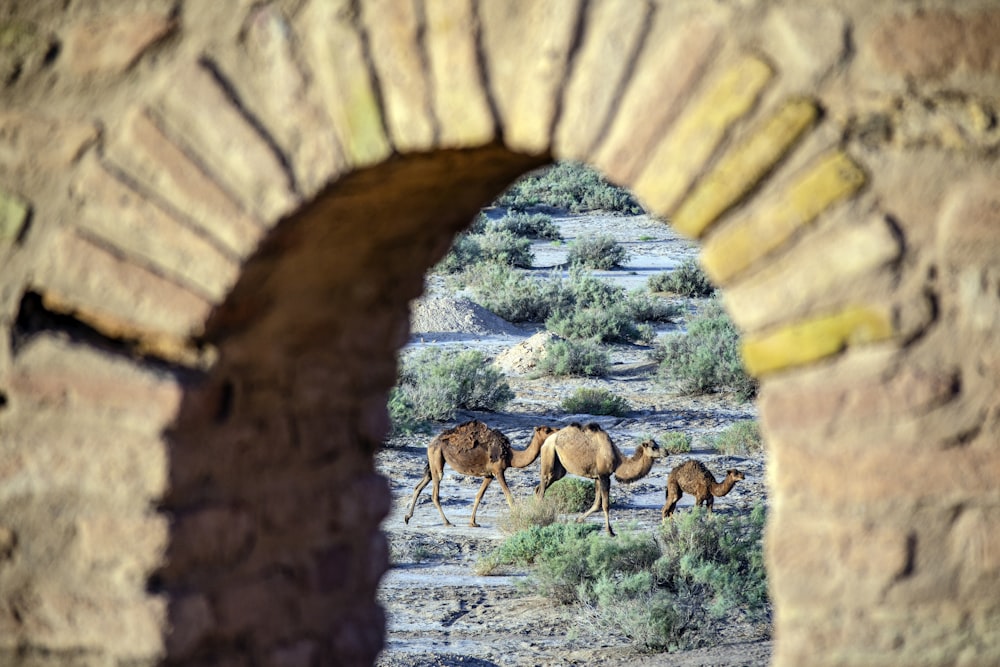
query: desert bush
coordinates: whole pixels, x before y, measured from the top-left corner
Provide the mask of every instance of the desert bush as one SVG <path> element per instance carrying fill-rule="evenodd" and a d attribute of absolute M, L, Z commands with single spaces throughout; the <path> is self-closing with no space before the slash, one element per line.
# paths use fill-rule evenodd
<path fill-rule="evenodd" d="M 576 213 L 595 211 L 619 212 L 625 214 L 638 214 L 643 212 L 642 208 L 634 197 L 626 190 L 609 183 L 595 170 L 582 163 L 566 161 L 530 173 L 521 178 L 496 200 L 495 204 L 517 210 L 524 210 L 533 206 L 548 206 Z"/>
<path fill-rule="evenodd" d="M 567 260 L 572 265 L 580 265 L 587 268 L 598 270 L 609 270 L 620 266 L 628 260 L 628 251 L 610 235 L 583 235 L 571 243 Z"/>
<path fill-rule="evenodd" d="M 648 339 L 652 334 L 651 329 L 645 327 L 641 328 L 633 318 L 625 303 L 619 303 L 606 306 L 581 307 L 574 310 L 560 310 L 544 321 L 546 328 L 564 338 L 572 340 L 592 340 L 598 342 L 629 342 Z"/>
<path fill-rule="evenodd" d="M 477 351 L 454 351 L 428 348 L 403 357 L 396 385 L 390 393 L 389 408 L 394 430 L 399 431 L 412 430 L 427 421 L 445 421 L 453 418 L 459 409 L 494 411 L 500 409 L 514 398 L 514 394 L 501 372 L 492 367 L 484 355 Z"/>
<path fill-rule="evenodd" d="M 479 243 L 482 260 L 522 268 L 530 268 L 534 260 L 530 239 L 519 236 L 507 229 L 491 227 L 484 234 L 476 235 L 475 239 Z"/>
<path fill-rule="evenodd" d="M 765 513 L 760 503 L 747 515 L 708 515 L 701 507 L 674 517 L 655 536 L 643 531 L 623 531 L 614 539 L 601 534 L 597 524 L 556 524 L 532 528 L 512 535 L 480 561 L 491 570 L 505 565 L 531 566 L 532 589 L 563 603 L 579 605 L 590 612 L 599 625 L 631 639 L 636 648 L 652 651 L 697 647 L 717 636 L 719 625 L 735 620 L 764 621 L 770 614 L 762 545 Z"/>
<path fill-rule="evenodd" d="M 603 388 L 594 388 L 582 387 L 577 389 L 561 402 L 561 408 L 566 412 L 572 414 L 607 415 L 623 417 L 631 411 L 631 407 L 623 397 L 618 396 Z"/>
<path fill-rule="evenodd" d="M 477 235 L 459 234 L 455 239 L 451 248 L 446 256 L 432 268 L 432 272 L 440 274 L 454 274 L 482 260 L 483 254 Z"/>
<path fill-rule="evenodd" d="M 554 523 L 545 525 L 536 525 L 520 531 L 507 538 L 497 547 L 480 558 L 475 567 L 476 572 L 481 575 L 492 574 L 504 566 L 524 566 L 533 564 L 538 559 L 557 554 L 562 548 L 565 542 L 599 530 L 599 526 L 594 523 Z"/>
<path fill-rule="evenodd" d="M 691 451 L 692 437 L 687 433 L 676 431 L 672 431 L 662 434 L 657 440 L 663 449 L 665 454 L 672 455 L 688 453 Z"/>
<path fill-rule="evenodd" d="M 492 224 L 498 228 L 507 230 L 519 236 L 534 239 L 560 240 L 562 236 L 550 215 L 537 213 L 511 212 Z"/>
<path fill-rule="evenodd" d="M 469 267 L 457 278 L 456 282 L 469 288 L 473 301 L 510 322 L 540 322 L 546 320 L 560 303 L 559 284 L 552 281 L 539 281 L 522 272 L 517 271 L 508 265 L 491 262 L 484 262 Z"/>
<path fill-rule="evenodd" d="M 560 340 L 553 340 L 546 348 L 537 365 L 536 369 L 539 374 L 560 377 L 574 376 L 579 377 L 600 377 L 606 374 L 610 364 L 608 352 L 599 345 L 588 341 Z"/>
<path fill-rule="evenodd" d="M 649 278 L 648 283 L 649 290 L 653 292 L 667 292 L 690 298 L 713 296 L 716 287 L 712 285 L 696 260 L 691 259 L 685 261 L 673 271 L 660 273 Z"/>
<path fill-rule="evenodd" d="M 540 499 L 533 495 L 517 502 L 500 522 L 501 529 L 508 533 L 515 533 L 537 526 L 545 526 L 555 523 L 560 515 L 583 512 L 593 504 L 595 491 L 593 482 L 575 477 L 566 477 L 552 484 L 546 491 L 544 498 Z"/>
<path fill-rule="evenodd" d="M 660 361 L 660 379 L 675 383 L 681 392 L 693 394 L 727 391 L 733 393 L 742 400 L 749 400 L 756 395 L 757 383 L 744 369 L 739 350 L 739 332 L 718 301 L 714 300 L 688 322 L 687 334 L 679 334 L 668 337 L 654 354 Z"/>
<path fill-rule="evenodd" d="M 708 438 L 708 444 L 721 453 L 729 455 L 747 455 L 764 453 L 764 441 L 758 422 L 754 420 L 739 420 L 720 432 Z"/>
<path fill-rule="evenodd" d="M 633 318 L 640 322 L 654 322 L 663 323 L 676 321 L 683 313 L 683 309 L 680 305 L 672 303 L 662 298 L 654 297 L 637 290 L 627 293 L 627 307 Z"/>

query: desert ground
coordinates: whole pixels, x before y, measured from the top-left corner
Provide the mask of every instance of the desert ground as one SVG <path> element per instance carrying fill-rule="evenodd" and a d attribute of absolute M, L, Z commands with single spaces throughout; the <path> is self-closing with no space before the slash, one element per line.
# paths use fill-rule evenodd
<path fill-rule="evenodd" d="M 507 378 L 517 397 L 500 413 L 462 412 L 451 422 L 437 425 L 430 435 L 395 435 L 377 456 L 377 468 L 390 482 L 395 503 L 382 528 L 389 542 L 392 566 L 381 582 L 379 597 L 387 616 L 386 646 L 377 663 L 382 667 L 429 665 L 676 665 L 680 667 L 766 665 L 772 649 L 764 628 L 720 627 L 713 645 L 688 651 L 650 655 L 636 652 L 626 639 L 603 630 L 584 608 L 561 605 L 532 592 L 530 573 L 517 570 L 493 577 L 475 574 L 476 561 L 506 538 L 501 524 L 509 511 L 498 483 L 491 484 L 476 516 L 481 528 L 467 527 L 473 500 L 482 480 L 457 475 L 447 467 L 441 489 L 442 506 L 454 526 L 443 526 L 430 498 L 430 486 L 422 493 L 408 526 L 402 521 L 412 493 L 424 470 L 427 443 L 434 434 L 473 417 L 503 431 L 517 449 L 527 446 L 535 425 L 561 426 L 573 422 L 599 422 L 628 456 L 644 435 L 683 430 L 693 436 L 693 452 L 659 459 L 647 477 L 629 486 L 611 481 L 611 520 L 616 530 L 655 530 L 659 523 L 668 471 L 689 457 L 703 461 L 721 481 L 727 468 L 739 468 L 747 478 L 715 503 L 716 512 L 749 512 L 754 503 L 766 499 L 764 457 L 724 456 L 705 446 L 703 438 L 738 420 L 756 418 L 756 407 L 726 395 L 680 396 L 658 381 L 648 347 L 641 345 L 611 346 L 612 372 L 602 379 L 534 377 L 509 364 Z M 643 216 L 553 216 L 565 240 L 560 245 L 541 240 L 533 245 L 536 272 L 561 264 L 574 237 L 597 231 L 611 235 L 628 248 L 631 257 L 623 268 L 595 274 L 631 289 L 643 288 L 649 276 L 675 267 L 696 255 L 696 248 L 659 221 Z M 514 326 L 448 292 L 440 278 L 430 277 L 424 299 L 414 305 L 409 347 L 446 346 L 481 350 L 492 358 L 533 336 L 541 327 Z M 624 418 L 564 414 L 559 403 L 579 386 L 604 387 L 628 400 L 633 410 Z M 524 469 L 509 469 L 506 477 L 515 498 L 529 498 L 539 480 L 539 462 Z M 678 507 L 681 512 L 692 506 L 694 498 L 685 494 Z M 658 334 L 683 329 L 681 323 L 658 327 Z M 693 310 L 698 303 L 683 299 L 685 308 Z M 600 511 L 587 520 L 604 522 Z"/>

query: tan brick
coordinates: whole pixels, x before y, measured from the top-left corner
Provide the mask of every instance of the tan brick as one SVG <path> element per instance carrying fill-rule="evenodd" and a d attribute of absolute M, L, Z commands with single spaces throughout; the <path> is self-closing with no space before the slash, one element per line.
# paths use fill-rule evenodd
<path fill-rule="evenodd" d="M 841 224 L 807 235 L 791 251 L 775 257 L 759 270 L 726 287 L 723 293 L 726 309 L 740 328 L 745 331 L 756 331 L 779 321 L 783 314 L 808 311 L 811 304 L 819 302 L 824 295 L 835 294 L 839 286 L 876 272 L 899 257 L 902 250 L 899 240 L 884 220 L 870 220 L 860 224 Z M 816 257 L 822 257 L 822 262 L 817 263 Z"/>
<path fill-rule="evenodd" d="M 23 634 L 36 645 L 40 645 L 51 651 L 94 650 L 123 660 L 151 660 L 163 655 L 163 634 L 166 621 L 167 604 L 166 600 L 149 596 L 142 598 L 120 598 L 88 591 L 62 590 L 53 585 L 45 585 L 36 591 L 30 604 L 19 609 Z"/>
<path fill-rule="evenodd" d="M 257 246 L 264 233 L 262 224 L 250 215 L 207 173 L 157 127 L 143 107 L 136 107 L 125 113 L 120 125 L 109 133 L 106 150 L 109 161 L 142 186 L 159 195 L 196 227 L 234 255 L 241 258 L 249 256 Z"/>
<path fill-rule="evenodd" d="M 101 422 L 70 414 L 36 411 L 30 416 L 19 414 L 18 418 L 9 417 L 5 422 L 3 453 L 0 458 L 0 498 L 6 499 L 23 494 L 42 494 L 69 491 L 117 500 L 127 503 L 144 503 L 159 497 L 167 486 L 168 467 L 166 447 L 159 439 L 121 429 L 116 430 Z"/>
<path fill-rule="evenodd" d="M 349 0 L 312 0 L 297 15 L 296 28 L 302 37 L 303 51 L 310 63 L 320 98 L 331 119 L 348 165 L 368 166 L 381 161 L 389 155 L 392 149 L 384 127 L 383 112 L 379 105 L 371 73 L 368 68 L 360 36 L 351 21 L 352 11 Z"/>
<path fill-rule="evenodd" d="M 883 21 L 861 44 L 862 49 L 872 50 L 884 70 L 904 76 L 932 79 L 948 76 L 963 66 L 977 72 L 1000 73 L 1000 11 L 992 9 L 984 11 L 961 13 L 945 10 L 918 11 L 909 15 L 897 14 Z"/>
<path fill-rule="evenodd" d="M 769 38 L 766 42 L 767 49 L 781 65 L 783 79 L 792 89 L 808 89 L 824 78 L 843 56 L 846 45 L 847 17 L 831 6 L 794 4 L 790 6 L 773 7 L 770 11 L 764 25 Z"/>
<path fill-rule="evenodd" d="M 939 234 L 937 239 L 939 252 L 945 261 L 958 267 L 965 267 L 971 264 L 997 264 L 1000 251 L 1000 179 L 980 175 L 955 184 L 949 189 L 940 214 Z"/>
<path fill-rule="evenodd" d="M 371 0 L 362 5 L 362 15 L 367 31 L 372 56 L 382 92 L 386 122 L 394 146 L 401 152 L 425 151 L 431 148 L 435 135 L 434 118 L 431 112 L 429 84 L 418 39 L 418 31 L 423 28 L 418 23 L 417 9 L 414 0 Z"/>
<path fill-rule="evenodd" d="M 83 204 L 77 223 L 86 234 L 119 251 L 131 260 L 156 272 L 216 303 L 223 301 L 238 277 L 240 266 L 235 260 L 220 251 L 218 247 L 116 178 L 96 160 L 88 160 L 81 169 L 72 187 L 75 195 Z"/>
<path fill-rule="evenodd" d="M 723 34 L 721 17 L 707 13 L 694 17 L 678 18 L 659 5 L 635 69 L 619 102 L 606 135 L 599 143 L 592 157 L 595 164 L 618 184 L 631 185 L 651 156 L 651 149 L 682 110 L 709 64 L 716 55 Z"/>
<path fill-rule="evenodd" d="M 433 2 L 424 4 L 426 26 L 424 39 L 430 73 L 434 112 L 439 132 L 438 145 L 443 148 L 459 148 L 483 145 L 494 139 L 498 120 L 494 118 L 479 66 L 475 15 L 471 0 L 456 0 L 447 3 Z"/>
<path fill-rule="evenodd" d="M 20 350 L 11 369 L 10 388 L 13 399 L 20 405 L 33 405 L 43 409 L 78 412 L 149 435 L 158 435 L 176 418 L 184 394 L 182 386 L 176 378 L 147 369 L 89 346 L 77 345 L 52 335 L 37 335 Z"/>
<path fill-rule="evenodd" d="M 820 440 L 830 435 L 830 430 L 838 424 L 859 431 L 865 430 L 873 424 L 900 421 L 908 416 L 923 414 L 957 399 L 961 378 L 957 368 L 912 365 L 900 367 L 896 351 L 873 350 L 863 352 L 855 351 L 840 360 L 832 367 L 805 369 L 793 374 L 769 378 L 762 388 L 759 400 L 760 416 L 768 432 L 785 437 L 808 437 Z"/>
<path fill-rule="evenodd" d="M 503 127 L 504 142 L 512 149 L 530 154 L 542 154 L 550 148 L 552 128 L 558 104 L 557 93 L 561 90 L 581 4 L 579 0 L 487 0 L 479 2 L 479 13 L 482 23 L 482 40 L 488 73 L 488 81 Z"/>
<path fill-rule="evenodd" d="M 171 601 L 170 616 L 171 626 L 166 641 L 168 653 L 174 659 L 187 657 L 195 650 L 202 641 L 212 636 L 216 627 L 215 617 L 208 599 L 203 595 L 199 594 L 173 595 Z"/>
<path fill-rule="evenodd" d="M 77 118 L 54 117 L 14 110 L 0 111 L 0 166 L 11 170 L 33 168 L 51 169 L 68 167 L 88 145 L 92 144 L 98 138 L 98 129 L 93 123 Z"/>
<path fill-rule="evenodd" d="M 696 96 L 690 100 L 676 122 L 652 151 L 650 160 L 632 185 L 632 189 L 650 210 L 659 215 L 671 217 L 682 198 L 704 169 L 710 158 L 725 139 L 732 125 L 749 113 L 774 76 L 772 67 L 757 56 L 743 55 L 733 62 L 720 65 L 717 71 L 707 76 Z"/>
<path fill-rule="evenodd" d="M 56 311 L 74 315 L 110 337 L 140 340 L 165 335 L 184 341 L 201 332 L 204 322 L 211 310 L 211 304 L 201 297 L 138 266 L 114 255 L 71 232 L 62 232 L 54 238 L 42 263 L 37 267 L 34 286 Z"/>
<path fill-rule="evenodd" d="M 297 51 L 299 36 L 279 6 L 272 3 L 255 5 L 245 22 L 241 42 L 244 48 L 223 50 L 213 55 L 251 113 L 261 121 L 287 158 L 295 174 L 299 192 L 307 199 L 346 170 L 346 160 L 327 111 L 319 100 L 318 90 L 312 86 Z"/>
<path fill-rule="evenodd" d="M 144 597 L 151 573 L 163 563 L 169 539 L 169 529 L 166 517 L 162 515 L 119 516 L 107 513 L 91 513 L 78 518 L 75 525 L 77 538 L 73 551 L 68 557 L 81 582 L 107 594 L 124 597 Z"/>
<path fill-rule="evenodd" d="M 559 159 L 583 160 L 589 156 L 595 144 L 619 101 L 617 95 L 633 55 L 640 46 L 640 38 L 650 18 L 647 8 L 642 7 L 636 12 L 633 0 L 601 0 L 587 5 L 584 18 L 584 31 L 578 51 L 574 56 L 574 66 L 567 81 L 562 103 L 562 112 L 555 132 L 554 151 Z"/>
<path fill-rule="evenodd" d="M 977 497 L 977 501 L 983 505 L 965 507 L 951 526 L 948 548 L 953 556 L 962 562 L 960 578 L 961 596 L 966 599 L 1000 599 L 1000 534 L 996 529 L 1000 515 L 998 505 L 989 498 L 981 498 Z M 979 480 L 983 479 L 987 473 L 976 470 Z M 995 470 L 997 466 L 994 462 L 991 467 Z M 970 485 L 974 484 L 974 479 L 970 479 Z"/>
<path fill-rule="evenodd" d="M 134 64 L 149 47 L 175 30 L 179 23 L 167 14 L 147 13 L 135 14 L 107 15 L 72 25 L 67 32 L 64 48 L 65 52 L 59 61 L 67 64 L 73 73 L 84 76 L 106 73 L 120 73 Z"/>
<path fill-rule="evenodd" d="M 272 223 L 285 214 L 297 203 L 297 196 L 289 190 L 289 177 L 279 159 L 265 139 L 247 120 L 208 70 L 203 65 L 193 64 L 180 68 L 175 75 L 175 85 L 169 86 L 154 108 L 157 118 L 172 139 L 200 161 L 206 171 L 231 194 L 239 198 L 244 208 L 256 214 L 263 222 Z"/>

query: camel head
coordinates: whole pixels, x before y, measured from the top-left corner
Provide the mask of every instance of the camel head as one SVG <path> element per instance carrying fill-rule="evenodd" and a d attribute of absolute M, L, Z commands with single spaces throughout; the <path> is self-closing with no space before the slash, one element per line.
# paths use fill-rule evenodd
<path fill-rule="evenodd" d="M 731 478 L 735 481 L 744 480 L 745 476 L 743 472 L 736 469 L 728 469 L 727 472 L 727 478 Z"/>
<path fill-rule="evenodd" d="M 642 450 L 644 456 L 654 459 L 663 457 L 664 453 L 662 448 L 654 439 L 650 438 L 643 441 L 638 447 Z"/>

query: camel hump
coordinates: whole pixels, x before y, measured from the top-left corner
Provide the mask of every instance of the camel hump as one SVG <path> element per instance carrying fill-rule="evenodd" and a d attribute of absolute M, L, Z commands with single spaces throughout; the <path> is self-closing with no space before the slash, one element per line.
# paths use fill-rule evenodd
<path fill-rule="evenodd" d="M 585 430 L 589 432 L 599 432 L 603 430 L 599 424 L 595 422 L 591 422 L 586 425 Z"/>

